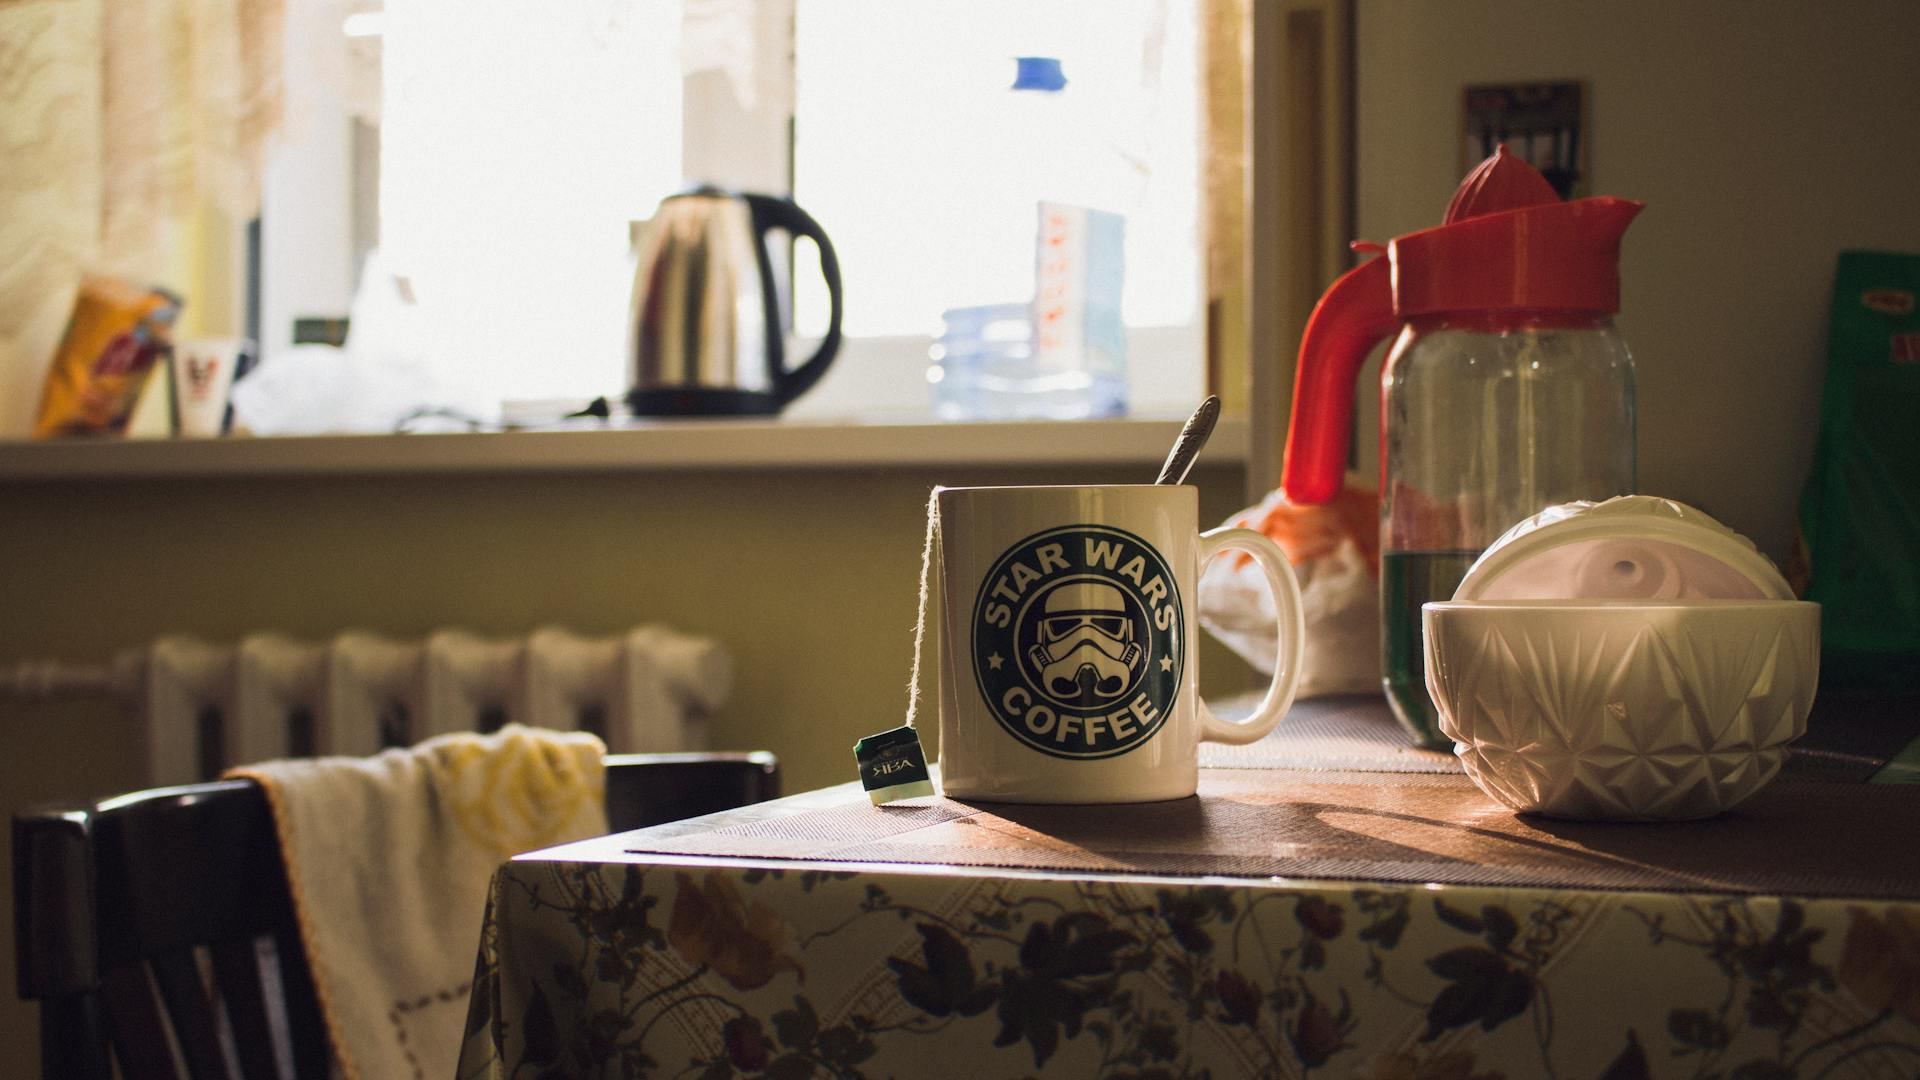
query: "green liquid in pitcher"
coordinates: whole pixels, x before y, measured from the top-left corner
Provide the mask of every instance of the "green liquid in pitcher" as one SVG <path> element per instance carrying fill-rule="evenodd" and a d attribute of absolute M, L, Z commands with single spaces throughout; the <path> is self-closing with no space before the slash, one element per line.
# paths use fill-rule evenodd
<path fill-rule="evenodd" d="M 1399 722 L 1425 746 L 1451 749 L 1452 741 L 1439 732 L 1437 712 L 1425 686 L 1422 605 L 1427 602 L 1450 600 L 1469 567 L 1480 553 L 1476 551 L 1384 551 L 1381 566 L 1383 633 L 1383 684 L 1389 704 Z"/>

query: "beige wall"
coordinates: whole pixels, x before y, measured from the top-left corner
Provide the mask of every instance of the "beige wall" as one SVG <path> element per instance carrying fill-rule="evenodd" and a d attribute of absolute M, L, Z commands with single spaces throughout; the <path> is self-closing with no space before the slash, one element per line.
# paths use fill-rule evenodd
<path fill-rule="evenodd" d="M 1920 39 L 1920 6 L 1900 0 L 1849 0 L 1833 3 L 1631 0 L 1573 3 L 1471 0 L 1444 3 L 1359 0 L 1356 19 L 1358 232 L 1376 240 L 1438 223 L 1460 171 L 1461 88 L 1469 82 L 1580 79 L 1590 88 L 1593 192 L 1644 199 L 1649 205 L 1625 238 L 1621 329 L 1634 349 L 1638 377 L 1640 489 L 1702 505 L 1779 556 L 1791 538 L 1793 510 L 1812 449 L 1835 255 L 1849 247 L 1920 251 L 1920 81 L 1914 78 L 1913 44 Z M 1361 445 L 1378 445 L 1370 428 Z"/>
<path fill-rule="evenodd" d="M 107 482 L 0 486 L 0 664 L 33 657 L 89 662 L 173 630 L 225 641 L 259 628 L 317 637 L 355 626 L 403 636 L 454 624 L 489 633 L 518 634 L 548 622 L 602 634 L 655 620 L 714 636 L 731 647 L 739 661 L 735 694 L 714 728 L 716 747 L 771 749 L 781 756 L 789 792 L 853 779 L 851 742 L 899 723 L 904 706 L 927 492 L 937 483 L 1145 481 L 1151 468 L 1131 467 L 1054 473 L 997 471 L 655 474 L 529 477 Z M 141 775 L 130 722 L 107 704 L 21 707 L 0 700 L 0 791 L 8 813 L 32 803 L 130 789 Z M 9 1052 L 34 1043 L 34 1013 L 15 1000 L 9 982 L 0 996 L 0 1077 L 35 1075 L 33 1063 Z M 1243 479 L 1237 466 L 1198 469 L 1203 521 L 1217 522 L 1241 505 Z M 1208 641 L 1201 661 L 1210 693 L 1247 688 L 1248 668 Z M 0 920 L 0 951 L 11 971 L 11 918 Z M 0 888 L 0 908 L 11 908 L 11 884 Z"/>

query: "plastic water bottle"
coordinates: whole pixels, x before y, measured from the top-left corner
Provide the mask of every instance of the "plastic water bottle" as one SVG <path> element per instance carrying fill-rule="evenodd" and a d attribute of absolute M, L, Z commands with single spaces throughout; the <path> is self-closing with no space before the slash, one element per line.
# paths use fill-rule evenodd
<path fill-rule="evenodd" d="M 1002 149 L 1029 164 L 1034 181 L 1032 252 L 1035 286 L 1032 301 L 956 308 L 943 313 L 944 328 L 930 350 L 929 378 L 935 414 L 946 420 L 1075 419 L 1123 415 L 1126 408 L 1126 334 L 1120 311 L 1123 264 L 1124 216 L 1107 208 L 1119 209 L 1126 178 L 1101 175 L 1095 164 L 1116 154 L 1095 134 L 1092 118 L 1077 114 L 1077 104 L 1063 93 L 1068 83 L 1057 57 L 1020 57 L 1006 108 L 1008 134 Z"/>

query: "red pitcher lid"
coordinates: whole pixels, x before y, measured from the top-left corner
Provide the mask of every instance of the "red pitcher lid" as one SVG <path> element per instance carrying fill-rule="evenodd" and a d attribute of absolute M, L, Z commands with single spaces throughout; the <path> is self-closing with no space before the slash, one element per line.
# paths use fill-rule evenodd
<path fill-rule="evenodd" d="M 1618 257 L 1622 235 L 1644 203 L 1603 196 L 1561 203 L 1540 173 L 1501 147 L 1461 182 L 1442 225 L 1396 238 L 1389 243 L 1395 314 L 1402 319 L 1441 313 L 1510 313 L 1567 312 L 1610 314 L 1619 311 Z"/>

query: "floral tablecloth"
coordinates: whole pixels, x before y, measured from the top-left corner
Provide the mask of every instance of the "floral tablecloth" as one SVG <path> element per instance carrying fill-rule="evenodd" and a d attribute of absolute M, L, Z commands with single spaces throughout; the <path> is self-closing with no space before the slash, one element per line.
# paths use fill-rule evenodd
<path fill-rule="evenodd" d="M 1920 1076 L 1920 903 L 1721 894 L 1052 873 L 634 854 L 634 833 L 521 857 L 496 875 L 480 948 L 460 1077 L 1306 1076 L 1452 1080 L 1678 1077 L 1754 1080 Z"/>

